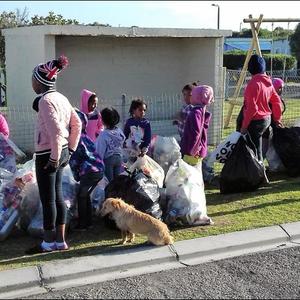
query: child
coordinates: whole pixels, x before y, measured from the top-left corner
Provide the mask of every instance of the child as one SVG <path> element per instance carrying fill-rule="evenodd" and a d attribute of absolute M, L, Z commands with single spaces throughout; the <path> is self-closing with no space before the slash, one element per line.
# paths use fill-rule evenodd
<path fill-rule="evenodd" d="M 26 251 L 27 254 L 31 254 L 47 252 L 58 250 L 62 251 L 68 249 L 68 245 L 65 241 L 65 230 L 67 218 L 67 209 L 63 199 L 62 188 L 62 175 L 64 167 L 68 164 L 70 153 L 76 150 L 79 141 L 81 128 L 81 123 L 74 109 L 67 98 L 55 89 L 57 78 L 61 71 L 65 69 L 68 65 L 68 59 L 63 55 L 58 58 L 38 65 L 34 68 L 32 76 L 32 87 L 35 93 L 40 96 L 33 107 L 38 111 L 35 129 L 35 168 L 38 187 L 43 210 L 43 220 L 44 238 L 42 243 Z"/>
<path fill-rule="evenodd" d="M 195 166 L 201 171 L 202 160 L 207 154 L 207 135 L 209 124 L 211 117 L 211 112 L 206 111 L 206 107 L 212 103 L 214 99 L 213 90 L 210 86 L 202 85 L 203 86 L 198 86 L 193 89 L 191 100 L 192 107 L 186 119 L 183 135 L 180 146 L 184 161 L 193 166 Z"/>
<path fill-rule="evenodd" d="M 267 130 L 266 130 L 262 136 L 262 150 L 263 158 L 265 158 L 269 147 L 270 137 L 271 132 L 272 134 L 272 127 L 273 129 L 275 125 L 273 117 L 273 113 L 272 112 L 271 119 L 271 124 Z M 272 80 L 272 84 L 276 92 L 280 98 L 282 106 L 282 112 L 281 114 L 283 115 L 286 109 L 286 106 L 284 101 L 281 96 L 283 91 L 284 83 L 284 81 L 280 78 L 273 78 Z M 272 111 L 272 104 L 270 103 L 269 102 L 269 106 Z"/>
<path fill-rule="evenodd" d="M 0 113 L 0 133 L 2 133 L 5 138 L 8 138 L 9 136 L 9 128 L 6 120 L 4 116 Z"/>
<path fill-rule="evenodd" d="M 76 231 L 85 231 L 92 226 L 92 205 L 90 197 L 91 192 L 93 191 L 99 181 L 103 178 L 103 174 L 104 166 L 102 161 L 100 157 L 96 151 L 95 146 L 93 142 L 89 137 L 86 132 L 86 127 L 88 122 L 87 117 L 85 114 L 78 110 L 76 111 L 81 120 L 82 124 L 82 130 L 78 146 L 76 150 L 72 155 L 69 163 L 75 180 L 80 182 L 77 196 L 78 210 L 78 214 L 79 218 L 78 225 L 73 229 Z"/>
<path fill-rule="evenodd" d="M 282 113 L 283 115 L 284 111 L 285 113 L 286 107 L 285 103 L 281 96 L 283 91 L 284 83 L 284 81 L 280 78 L 274 78 L 272 79 L 272 83 L 273 85 L 275 90 L 279 96 L 281 100 L 283 108 Z"/>
<path fill-rule="evenodd" d="M 81 90 L 81 106 L 80 110 L 87 115 L 88 119 L 88 124 L 86 130 L 87 135 L 90 137 L 94 143 L 96 139 L 99 134 L 103 129 L 103 127 L 101 115 L 97 109 L 98 99 L 97 95 L 93 92 L 90 91 L 86 89 Z"/>
<path fill-rule="evenodd" d="M 125 145 L 128 150 L 130 150 L 130 156 L 133 157 L 142 156 L 146 154 L 149 148 L 151 141 L 151 128 L 149 120 L 144 118 L 147 107 L 146 103 L 140 99 L 136 99 L 138 100 L 133 100 L 130 107 L 129 112 L 131 116 L 126 122 L 124 129 L 125 139 L 126 137 Z"/>
<path fill-rule="evenodd" d="M 177 125 L 178 127 L 178 132 L 181 140 L 182 138 L 183 132 L 186 118 L 192 106 L 191 103 L 192 89 L 198 84 L 194 83 L 192 84 L 188 84 L 183 87 L 182 91 L 184 104 L 179 114 L 178 115 L 176 120 L 174 120 L 173 125 Z"/>
<path fill-rule="evenodd" d="M 120 117 L 117 111 L 111 107 L 102 109 L 101 114 L 102 120 L 105 128 L 100 134 L 97 138 L 95 144 L 97 153 L 102 157 L 104 162 L 105 168 L 105 175 L 109 182 L 121 173 L 121 167 L 123 162 L 122 151 L 123 145 L 125 140 L 125 136 L 121 129 L 120 130 L 117 126 L 120 120 Z"/>

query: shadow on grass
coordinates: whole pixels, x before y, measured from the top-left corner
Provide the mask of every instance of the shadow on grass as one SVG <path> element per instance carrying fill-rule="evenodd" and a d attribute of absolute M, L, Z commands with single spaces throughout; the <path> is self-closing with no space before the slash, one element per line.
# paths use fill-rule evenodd
<path fill-rule="evenodd" d="M 220 216 L 231 215 L 243 212 L 256 210 L 258 209 L 262 209 L 266 207 L 279 206 L 277 205 L 288 204 L 295 202 L 299 202 L 299 199 L 282 199 L 284 200 L 273 202 L 264 203 L 257 205 L 255 205 L 244 208 L 237 209 L 229 211 L 224 212 L 222 211 L 214 213 L 209 214 L 210 217 L 215 217 Z"/>
<path fill-rule="evenodd" d="M 220 194 L 219 190 L 211 186 L 207 186 L 206 191 L 207 206 L 211 205 L 223 204 L 231 202 L 238 201 L 255 197 L 268 195 L 272 194 L 281 193 L 299 190 L 300 188 L 300 178 L 290 178 L 279 176 L 270 178 L 270 185 L 262 186 L 258 190 L 251 192 L 236 193 L 226 194 Z"/>

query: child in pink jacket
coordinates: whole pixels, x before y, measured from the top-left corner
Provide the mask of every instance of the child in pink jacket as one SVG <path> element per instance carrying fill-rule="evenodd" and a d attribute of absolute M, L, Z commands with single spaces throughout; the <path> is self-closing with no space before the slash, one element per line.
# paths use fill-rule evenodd
<path fill-rule="evenodd" d="M 63 95 L 55 90 L 55 85 L 57 76 L 68 64 L 68 59 L 62 55 L 59 59 L 51 60 L 46 63 L 37 65 L 33 70 L 32 79 L 32 87 L 35 93 L 41 96 L 34 100 L 33 108 L 38 112 L 35 133 L 35 153 L 36 157 L 35 162 L 36 175 L 40 198 L 42 203 L 43 211 L 43 220 L 44 238 L 42 243 L 26 251 L 27 254 L 31 254 L 55 251 L 56 250 L 67 250 L 68 246 L 65 241 L 65 228 L 67 216 L 67 211 L 62 192 L 62 180 L 63 168 L 69 163 L 70 154 L 76 150 L 80 138 L 81 130 L 81 121 L 68 99 Z"/>
<path fill-rule="evenodd" d="M 92 140 L 94 143 L 99 134 L 104 128 L 100 112 L 97 109 L 98 99 L 97 94 L 86 89 L 81 90 L 81 101 L 80 110 L 87 115 L 88 119 L 88 124 L 86 128 L 86 133 Z"/>
<path fill-rule="evenodd" d="M 9 129 L 8 124 L 4 116 L 0 113 L 0 133 L 2 133 L 6 139 L 7 138 L 9 137 Z"/>

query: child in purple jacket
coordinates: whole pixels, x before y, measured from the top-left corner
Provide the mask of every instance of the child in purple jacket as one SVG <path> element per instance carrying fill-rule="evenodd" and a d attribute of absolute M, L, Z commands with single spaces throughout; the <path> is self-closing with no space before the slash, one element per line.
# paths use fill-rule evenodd
<path fill-rule="evenodd" d="M 186 119 L 183 135 L 180 145 L 184 161 L 193 166 L 198 166 L 201 170 L 201 164 L 202 160 L 207 154 L 207 137 L 208 129 L 211 117 L 211 113 L 206 110 L 207 105 L 211 104 L 214 101 L 213 90 L 210 86 L 205 85 L 201 85 L 194 88 L 192 92 L 191 103 L 193 106 L 188 115 Z"/>

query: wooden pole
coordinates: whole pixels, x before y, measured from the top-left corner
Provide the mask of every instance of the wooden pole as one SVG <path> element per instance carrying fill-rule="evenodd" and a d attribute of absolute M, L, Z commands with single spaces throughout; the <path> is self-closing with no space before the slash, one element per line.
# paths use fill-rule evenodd
<path fill-rule="evenodd" d="M 231 119 L 234 107 L 234 105 L 238 104 L 238 103 L 237 99 L 241 89 L 241 87 L 244 82 L 247 72 L 248 63 L 253 52 L 254 46 L 261 57 L 261 53 L 259 45 L 258 36 L 259 31 L 262 21 L 263 17 L 262 13 L 258 20 L 259 20 L 256 26 L 254 26 L 254 22 L 251 23 L 252 35 L 253 35 L 251 45 L 249 49 L 248 50 L 246 57 L 236 88 L 233 96 L 233 100 L 229 101 L 230 106 L 224 123 L 224 128 L 228 128 Z M 249 15 L 250 20 L 252 17 L 252 15 Z M 254 36 L 253 33 L 253 29 L 254 31 Z M 255 38 L 256 35 L 256 40 Z"/>
<path fill-rule="evenodd" d="M 276 22 L 284 22 L 288 23 L 293 22 L 300 22 L 300 18 L 266 18 L 261 22 L 271 22 L 269 23 Z M 260 20 L 258 19 L 254 19 L 249 17 L 249 19 L 243 19 L 243 22 L 246 23 L 258 22 Z"/>

